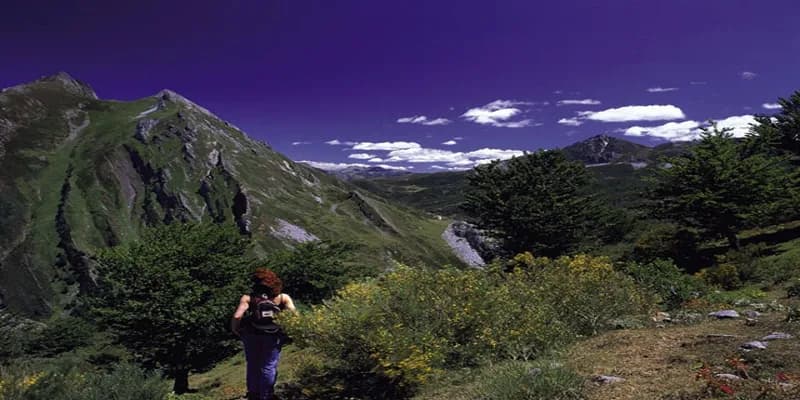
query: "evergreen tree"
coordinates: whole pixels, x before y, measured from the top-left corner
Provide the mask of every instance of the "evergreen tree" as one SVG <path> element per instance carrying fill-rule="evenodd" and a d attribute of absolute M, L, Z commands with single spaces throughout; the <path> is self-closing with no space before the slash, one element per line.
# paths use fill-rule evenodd
<path fill-rule="evenodd" d="M 589 182 L 589 176 L 582 163 L 569 161 L 561 151 L 541 151 L 503 161 L 496 161 L 477 167 L 468 177 L 468 183 L 462 208 L 477 226 L 502 242 L 504 251 L 510 255 L 531 251 L 544 256 L 554 256 L 563 254 L 575 248 L 589 233 L 588 229 L 597 210 L 596 203 L 591 196 L 582 190 Z"/>
<path fill-rule="evenodd" d="M 146 231 L 140 241 L 102 251 L 99 255 L 99 284 L 89 303 L 99 325 L 112 333 L 119 342 L 128 348 L 145 367 L 163 369 L 167 375 L 175 379 L 174 389 L 177 394 L 188 391 L 188 373 L 208 370 L 217 362 L 231 355 L 238 347 L 227 329 L 229 318 L 244 288 L 250 264 L 245 257 L 249 242 L 233 228 L 214 225 L 171 224 Z"/>
<path fill-rule="evenodd" d="M 690 148 L 687 154 L 667 159 L 667 164 L 656 170 L 653 188 L 648 194 L 655 217 L 671 220 L 681 225 L 695 229 L 704 239 L 727 238 L 731 247 L 738 248 L 737 232 L 745 228 L 770 224 L 792 197 L 794 174 L 787 166 L 784 158 L 755 150 L 746 143 L 740 143 L 733 139 L 730 129 L 718 129 L 715 124 L 710 129 L 704 130 L 698 144 Z"/>
<path fill-rule="evenodd" d="M 757 124 L 749 137 L 759 144 L 764 144 L 791 155 L 795 158 L 795 163 L 800 163 L 800 91 L 796 91 L 788 99 L 780 98 L 777 102 L 781 105 L 781 109 L 777 114 L 769 116 L 756 116 Z"/>

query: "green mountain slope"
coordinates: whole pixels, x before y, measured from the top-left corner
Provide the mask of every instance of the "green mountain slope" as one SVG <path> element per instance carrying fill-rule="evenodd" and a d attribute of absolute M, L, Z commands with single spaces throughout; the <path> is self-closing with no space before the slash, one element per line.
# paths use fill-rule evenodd
<path fill-rule="evenodd" d="M 63 73 L 4 90 L 0 95 L 0 307 L 28 315 L 44 315 L 61 308 L 78 292 L 93 286 L 92 252 L 96 249 L 133 240 L 146 226 L 177 221 L 212 221 L 237 225 L 242 233 L 254 237 L 256 255 L 266 256 L 270 250 L 317 238 L 347 240 L 362 244 L 361 259 L 379 269 L 396 259 L 408 262 L 423 261 L 436 265 L 460 263 L 440 236 L 448 224 L 364 193 L 334 177 L 292 161 L 176 93 L 165 90 L 155 96 L 128 102 L 101 100 L 84 84 Z"/>

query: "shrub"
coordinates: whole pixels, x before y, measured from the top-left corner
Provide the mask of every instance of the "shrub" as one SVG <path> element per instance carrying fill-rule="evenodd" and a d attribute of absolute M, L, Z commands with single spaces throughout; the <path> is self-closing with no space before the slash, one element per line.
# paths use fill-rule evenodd
<path fill-rule="evenodd" d="M 791 298 L 800 297 L 800 281 L 788 285 L 787 290 L 787 298 Z"/>
<path fill-rule="evenodd" d="M 658 295 L 660 302 L 665 309 L 675 309 L 680 307 L 687 301 L 698 296 L 704 289 L 702 281 L 683 272 L 669 260 L 659 259 L 645 264 L 632 262 L 623 266 L 622 270 L 631 277 L 640 285 Z"/>
<path fill-rule="evenodd" d="M 409 392 L 443 370 L 479 365 L 489 356 L 525 360 L 535 357 L 544 351 L 612 327 L 614 319 L 646 313 L 648 305 L 645 297 L 630 278 L 614 270 L 607 259 L 586 256 L 564 257 L 554 260 L 529 256 L 509 272 L 496 268 L 491 271 L 445 269 L 433 271 L 402 266 L 380 278 L 347 285 L 332 299 L 300 316 L 287 316 L 283 322 L 297 342 L 321 353 L 361 379 L 378 379 Z"/>
<path fill-rule="evenodd" d="M 733 290 L 741 287 L 742 283 L 739 277 L 739 273 L 737 268 L 734 264 L 724 263 L 702 270 L 698 277 L 703 278 L 708 285 L 721 287 L 726 290 Z"/>
<path fill-rule="evenodd" d="M 724 254 L 717 257 L 717 264 L 729 264 L 735 266 L 738 274 L 739 281 L 744 282 L 753 282 L 758 280 L 762 277 L 761 272 L 762 263 L 760 262 L 769 252 L 769 248 L 765 243 L 749 244 L 737 250 L 729 250 Z"/>
<path fill-rule="evenodd" d="M 583 379 L 574 372 L 556 363 L 550 362 L 536 362 L 536 363 L 513 361 L 486 368 L 478 379 L 481 384 L 474 394 L 468 397 L 472 399 L 476 398 L 488 400 L 577 400 L 585 398 L 583 394 Z"/>
<path fill-rule="evenodd" d="M 51 319 L 42 329 L 30 333 L 34 337 L 29 339 L 27 345 L 30 354 L 34 354 L 41 357 L 51 357 L 92 343 L 96 331 L 90 323 L 83 319 L 70 316 L 62 316 Z"/>
<path fill-rule="evenodd" d="M 670 223 L 655 223 L 639 236 L 634 245 L 633 254 L 635 260 L 642 263 L 649 263 L 659 259 L 671 259 L 683 270 L 692 271 L 701 263 L 697 247 L 697 235 L 693 232 Z"/>
<path fill-rule="evenodd" d="M 29 366 L 17 366 L 13 368 L 0 369 L 0 400 L 48 400 L 52 399 L 67 400 L 163 400 L 168 391 L 166 383 L 155 375 L 147 373 L 129 364 L 122 364 L 109 372 L 97 371 L 74 361 L 63 361 L 56 363 L 50 362 L 46 368 L 38 370 Z"/>

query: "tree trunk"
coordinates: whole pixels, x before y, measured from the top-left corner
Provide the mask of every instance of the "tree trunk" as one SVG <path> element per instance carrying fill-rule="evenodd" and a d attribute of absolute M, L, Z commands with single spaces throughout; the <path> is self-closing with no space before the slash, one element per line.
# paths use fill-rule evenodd
<path fill-rule="evenodd" d="M 183 394 L 189 391 L 188 374 L 188 370 L 180 370 L 175 372 L 174 378 L 175 380 L 173 390 L 176 394 Z"/>
<path fill-rule="evenodd" d="M 730 247 L 736 250 L 740 250 L 740 242 L 735 232 L 730 232 L 726 234 L 729 244 Z"/>

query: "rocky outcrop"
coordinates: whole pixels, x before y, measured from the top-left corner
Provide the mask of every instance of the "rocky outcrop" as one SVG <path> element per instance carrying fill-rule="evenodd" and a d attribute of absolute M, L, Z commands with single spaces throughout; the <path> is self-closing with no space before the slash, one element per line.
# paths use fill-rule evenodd
<path fill-rule="evenodd" d="M 135 138 L 142 143 L 146 144 L 148 140 L 150 131 L 158 124 L 158 120 L 150 119 L 142 119 L 137 122 L 136 127 Z"/>
<path fill-rule="evenodd" d="M 481 267 L 485 265 L 485 261 L 476 249 L 472 246 L 467 238 L 463 236 L 463 231 L 453 227 L 458 223 L 451 223 L 445 230 L 442 235 L 442 237 L 452 250 L 457 257 L 466 264 L 473 267 Z"/>
<path fill-rule="evenodd" d="M 319 238 L 300 227 L 282 219 L 277 219 L 277 226 L 270 228 L 272 235 L 281 239 L 286 239 L 301 243 L 315 241 L 319 240 Z"/>
<path fill-rule="evenodd" d="M 186 222 L 189 218 L 189 212 L 181 204 L 179 197 L 169 191 L 167 186 L 168 176 L 168 172 L 162 168 L 157 169 L 144 159 L 136 150 L 129 146 L 125 146 L 133 166 L 145 187 L 143 203 L 143 217 L 147 225 L 153 226 L 159 223 L 170 223 L 174 221 Z"/>
<path fill-rule="evenodd" d="M 67 171 L 67 173 L 61 188 L 60 200 L 57 208 L 55 225 L 57 234 L 59 239 L 57 246 L 63 250 L 66 263 L 68 264 L 79 285 L 80 290 L 85 293 L 95 287 L 96 282 L 91 269 L 88 255 L 79 249 L 72 237 L 72 229 L 66 217 L 66 208 L 71 189 L 72 167 L 70 166 Z"/>
<path fill-rule="evenodd" d="M 384 218 L 376 208 L 369 204 L 369 202 L 359 193 L 355 191 L 351 191 L 348 195 L 348 200 L 352 201 L 357 207 L 360 212 L 367 220 L 380 229 L 392 233 L 397 233 L 396 229 Z"/>

